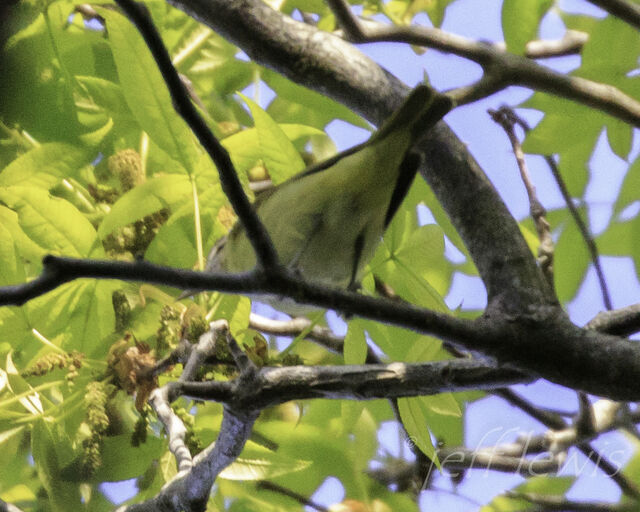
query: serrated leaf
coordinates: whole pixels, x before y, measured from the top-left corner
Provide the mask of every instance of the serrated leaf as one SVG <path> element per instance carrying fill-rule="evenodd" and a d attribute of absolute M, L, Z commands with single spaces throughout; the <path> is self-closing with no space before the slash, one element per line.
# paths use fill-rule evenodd
<path fill-rule="evenodd" d="M 184 200 L 185 196 L 190 195 L 192 190 L 188 176 L 171 174 L 156 176 L 135 187 L 127 192 L 112 206 L 111 210 L 104 218 L 98 230 L 98 236 L 102 239 L 116 229 L 127 225 L 164 208 L 170 208 L 175 204 Z"/>
<path fill-rule="evenodd" d="M 84 215 L 66 200 L 51 196 L 46 190 L 40 189 L 14 186 L 0 189 L 0 200 L 18 214 L 19 224 L 26 235 L 35 243 L 49 252 L 74 257 L 84 257 L 88 256 L 96 239 L 96 231 Z"/>
<path fill-rule="evenodd" d="M 301 157 L 285 133 L 273 119 L 260 107 L 250 99 L 245 96 L 241 95 L 251 112 L 257 134 L 260 155 L 274 184 L 279 184 L 304 169 L 305 165 Z"/>
<path fill-rule="evenodd" d="M 63 178 L 76 176 L 81 168 L 90 161 L 90 152 L 86 148 L 64 143 L 53 142 L 40 145 L 23 154 L 8 165 L 0 173 L 0 186 L 36 186 L 47 190 L 55 185 Z"/>
<path fill-rule="evenodd" d="M 175 111 L 166 85 L 144 41 L 130 21 L 115 11 L 99 8 L 99 12 L 105 19 L 120 82 L 128 106 L 143 130 L 149 134 L 156 144 L 172 158 L 184 166 L 190 173 L 198 156 L 194 140 L 188 127 L 184 121 Z"/>
<path fill-rule="evenodd" d="M 419 396 L 414 398 L 402 398 L 398 399 L 398 407 L 402 421 L 411 441 L 430 459 L 440 468 L 440 465 L 430 434 L 428 427 L 428 419 L 424 409 L 425 405 Z"/>
<path fill-rule="evenodd" d="M 519 55 L 524 55 L 526 46 L 529 41 L 535 39 L 540 21 L 553 2 L 549 0 L 504 0 L 502 7 L 502 29 L 508 51 Z"/>

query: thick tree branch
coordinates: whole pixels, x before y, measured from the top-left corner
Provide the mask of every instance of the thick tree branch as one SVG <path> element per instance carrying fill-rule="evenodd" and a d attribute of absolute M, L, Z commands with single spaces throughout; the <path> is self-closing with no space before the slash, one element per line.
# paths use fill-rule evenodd
<path fill-rule="evenodd" d="M 181 382 L 168 383 L 173 394 L 187 396 L 194 399 L 220 401 L 239 409 L 261 409 L 294 400 L 317 398 L 363 400 L 417 396 L 474 389 L 493 389 L 507 385 L 530 381 L 519 372 L 496 368 L 483 362 L 463 360 L 448 360 L 428 363 L 392 363 L 387 365 L 303 366 L 292 366 L 279 368 L 265 367 L 257 370 L 252 379 L 237 379 L 233 381 Z"/>
<path fill-rule="evenodd" d="M 534 375 L 538 375 L 571 388 L 619 400 L 640 400 L 640 346 L 627 340 L 577 327 L 570 322 L 562 310 L 554 306 L 534 308 L 530 317 L 520 313 L 513 317 L 502 310 L 494 312 L 490 310 L 482 317 L 475 320 L 468 320 L 393 301 L 374 298 L 347 291 L 335 290 L 301 280 L 286 273 L 278 279 L 268 279 L 258 271 L 244 274 L 221 275 L 167 268 L 142 261 L 136 262 L 93 261 L 48 256 L 44 261 L 45 268 L 44 275 L 57 275 L 61 284 L 80 277 L 108 278 L 155 283 L 184 288 L 209 289 L 248 294 L 259 293 L 293 297 L 297 302 L 316 305 L 411 329 L 421 333 L 433 335 L 467 349 L 484 353 L 504 364 L 514 365 Z M 17 298 L 26 299 L 21 286 L 0 290 L 0 304 L 14 304 Z M 37 279 L 25 286 L 33 298 Z M 49 278 L 44 284 L 52 286 Z"/>
<path fill-rule="evenodd" d="M 174 4 L 208 25 L 239 46 L 255 61 L 272 68 L 300 83 L 325 94 L 349 106 L 377 125 L 388 117 L 402 102 L 406 87 L 351 45 L 337 37 L 285 16 L 258 0 L 173 0 Z M 423 172 L 461 235 L 474 259 L 488 290 L 490 302 L 501 302 L 503 306 L 515 310 L 524 310 L 530 304 L 556 302 L 533 260 L 514 220 L 466 148 L 443 123 L 429 132 L 420 148 L 426 156 Z"/>

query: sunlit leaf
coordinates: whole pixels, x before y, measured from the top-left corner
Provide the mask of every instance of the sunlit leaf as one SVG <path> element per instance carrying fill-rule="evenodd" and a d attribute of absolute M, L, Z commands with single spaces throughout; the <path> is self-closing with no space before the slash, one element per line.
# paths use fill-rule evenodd
<path fill-rule="evenodd" d="M 35 243 L 44 248 L 49 252 L 61 255 L 77 257 L 88 256 L 96 238 L 95 230 L 88 220 L 70 203 L 65 200 L 52 196 L 44 189 L 14 186 L 0 189 L 0 201 L 13 210 L 18 214 L 19 224 L 26 235 Z"/>
<path fill-rule="evenodd" d="M 346 364 L 363 364 L 365 361 L 367 353 L 367 346 L 364 332 L 359 320 L 353 320 L 349 323 L 349 327 L 344 342 L 344 359 Z"/>
<path fill-rule="evenodd" d="M 427 457 L 439 465 L 435 449 L 432 442 L 428 426 L 428 419 L 424 409 L 426 405 L 419 396 L 415 398 L 402 398 L 398 399 L 398 407 L 403 424 L 410 438 L 410 441 L 416 445 Z"/>
<path fill-rule="evenodd" d="M 502 27 L 508 51 L 521 55 L 525 53 L 525 48 L 527 43 L 535 38 L 537 34 L 540 21 L 546 12 L 553 3 L 552 0 L 505 0 L 502 5 Z"/>
<path fill-rule="evenodd" d="M 107 216 L 103 220 L 98 230 L 98 236 L 102 238 L 111 233 L 116 229 L 122 227 L 164 208 L 171 208 L 174 204 L 178 203 L 191 193 L 191 186 L 187 176 L 170 174 L 154 177 L 131 189 L 118 199 Z"/>
<path fill-rule="evenodd" d="M 122 89 L 129 108 L 144 131 L 172 158 L 182 164 L 187 171 L 191 171 L 197 158 L 196 147 L 191 133 L 183 119 L 175 111 L 167 87 L 146 45 L 136 29 L 124 16 L 112 10 L 100 9 L 100 13 L 105 19 Z"/>

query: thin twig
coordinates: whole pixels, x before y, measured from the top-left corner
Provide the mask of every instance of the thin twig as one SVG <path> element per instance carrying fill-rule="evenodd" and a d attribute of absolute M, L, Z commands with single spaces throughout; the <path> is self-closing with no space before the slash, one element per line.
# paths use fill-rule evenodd
<path fill-rule="evenodd" d="M 577 209 L 571 197 L 565 182 L 561 174 L 557 164 L 552 156 L 546 155 L 544 157 L 560 190 L 566 205 L 575 222 L 588 249 L 596 273 L 604 304 L 607 310 L 611 310 L 613 307 L 610 293 L 600 261 L 599 252 L 596 244 L 589 230 Z"/>
<path fill-rule="evenodd" d="M 170 57 L 159 34 L 150 18 L 146 7 L 133 0 L 117 0 L 115 1 L 139 30 L 154 58 L 169 90 L 175 108 L 196 136 L 217 167 L 222 188 L 246 230 L 250 241 L 256 253 L 259 264 L 267 270 L 279 269 L 278 257 L 269 235 L 262 224 L 243 190 L 232 162 L 227 151 L 214 136 L 204 120 L 193 105 L 186 87 L 173 65 Z"/>
<path fill-rule="evenodd" d="M 557 57 L 569 55 L 578 54 L 586 43 L 589 37 L 588 33 L 574 30 L 567 30 L 561 39 L 555 40 L 536 40 L 528 42 L 525 48 L 525 56 L 532 59 L 536 59 Z"/>
<path fill-rule="evenodd" d="M 269 481 L 264 480 L 258 482 L 257 485 L 258 489 L 262 489 L 272 491 L 287 497 L 291 498 L 296 501 L 301 505 L 309 507 L 320 512 L 329 512 L 328 508 L 321 505 L 306 497 L 287 488 Z"/>
<path fill-rule="evenodd" d="M 496 110 L 489 110 L 492 119 L 501 126 L 509 138 L 528 197 L 530 206 L 530 213 L 536 227 L 540 243 L 538 250 L 538 261 L 551 287 L 554 283 L 553 274 L 554 244 L 551 235 L 550 225 L 546 218 L 546 211 L 539 199 L 530 176 L 521 144 L 515 133 L 515 126 L 518 121 L 513 111 L 505 107 Z"/>
<path fill-rule="evenodd" d="M 440 51 L 457 55 L 471 60 L 481 65 L 485 72 L 483 76 L 476 84 L 451 91 L 447 94 L 459 105 L 466 104 L 499 91 L 510 85 L 521 85 L 569 99 L 603 111 L 634 126 L 640 126 L 640 102 L 613 86 L 596 82 L 579 77 L 560 74 L 527 58 L 503 52 L 488 44 L 467 39 L 461 36 L 447 33 L 439 29 L 421 26 L 396 26 L 363 24 L 354 16 L 345 0 L 326 0 L 352 42 L 358 43 L 371 42 L 400 42 L 433 48 Z"/>
<path fill-rule="evenodd" d="M 603 301 L 607 310 L 612 310 L 612 303 L 608 287 L 600 261 L 599 252 L 596 244 L 588 228 L 579 213 L 571 197 L 565 182 L 554 159 L 551 155 L 544 155 L 544 158 L 552 173 L 567 207 L 575 222 L 589 252 L 598 279 Z M 531 130 L 528 123 L 514 112 L 511 108 L 503 106 L 498 110 L 505 112 L 527 133 Z"/>
<path fill-rule="evenodd" d="M 568 499 L 563 496 L 546 495 L 533 493 L 526 493 L 515 491 L 506 491 L 506 495 L 514 499 L 520 499 L 541 507 L 539 510 L 552 511 L 575 512 L 630 512 L 637 509 L 637 505 L 633 503 L 618 503 L 577 501 Z"/>

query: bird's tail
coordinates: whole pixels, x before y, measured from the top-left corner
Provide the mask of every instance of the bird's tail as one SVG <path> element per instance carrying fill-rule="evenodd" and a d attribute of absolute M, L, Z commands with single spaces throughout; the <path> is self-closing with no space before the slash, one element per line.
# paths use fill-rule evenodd
<path fill-rule="evenodd" d="M 405 127 L 410 127 L 413 141 L 434 126 L 452 107 L 451 99 L 426 85 L 421 84 L 414 88 L 409 94 L 402 105 L 386 120 L 374 135 L 373 139 L 381 139 L 392 133 Z"/>

